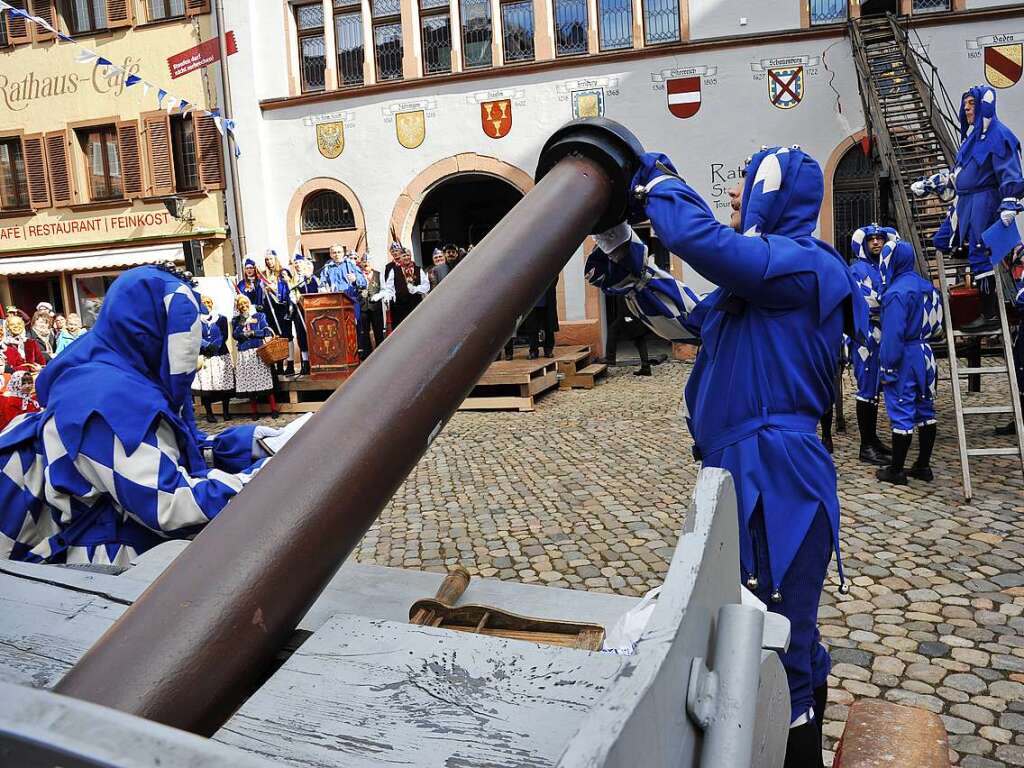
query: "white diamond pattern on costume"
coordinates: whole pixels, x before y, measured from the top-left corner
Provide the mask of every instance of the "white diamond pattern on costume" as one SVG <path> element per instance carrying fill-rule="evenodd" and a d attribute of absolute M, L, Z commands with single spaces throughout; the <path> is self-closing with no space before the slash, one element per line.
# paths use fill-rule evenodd
<path fill-rule="evenodd" d="M 176 488 L 173 493 L 158 490 L 156 494 L 157 504 L 157 519 L 162 530 L 170 530 L 207 523 L 208 519 L 198 504 L 190 486 L 186 485 Z"/>

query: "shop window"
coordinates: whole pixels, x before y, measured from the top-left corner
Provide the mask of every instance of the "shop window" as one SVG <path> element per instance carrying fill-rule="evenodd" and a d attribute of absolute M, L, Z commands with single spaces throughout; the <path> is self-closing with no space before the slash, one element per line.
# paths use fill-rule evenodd
<path fill-rule="evenodd" d="M 534 21 L 533 0 L 503 0 L 501 6 L 504 58 L 505 63 L 513 63 L 534 60 Z"/>
<path fill-rule="evenodd" d="M 364 45 L 362 17 L 360 3 L 349 0 L 336 0 L 334 17 L 336 46 L 338 59 L 338 73 L 340 86 L 347 87 L 362 85 L 364 81 Z"/>
<path fill-rule="evenodd" d="M 680 41 L 680 27 L 679 4 L 678 0 L 643 0 L 643 6 L 645 37 L 645 44 L 652 45 Z"/>
<path fill-rule="evenodd" d="M 465 69 L 488 67 L 492 65 L 492 25 L 490 0 L 461 0 L 460 9 L 463 45 L 463 63 Z"/>
<path fill-rule="evenodd" d="M 180 192 L 190 192 L 200 190 L 200 185 L 194 126 L 193 120 L 191 115 L 184 116 L 179 115 L 171 117 L 170 123 L 171 127 L 172 152 L 175 174 L 175 191 Z"/>
<path fill-rule="evenodd" d="M 355 228 L 355 221 L 352 209 L 346 200 L 338 193 L 331 190 L 322 190 L 308 197 L 302 206 L 302 231 L 307 232 L 331 230 L 350 230 Z"/>
<path fill-rule="evenodd" d="M 83 326 L 89 328 L 94 326 L 99 315 L 106 295 L 114 281 L 120 273 L 115 271 L 109 273 L 74 276 L 75 299 L 77 311 L 82 320 Z"/>
<path fill-rule="evenodd" d="M 430 75 L 450 72 L 452 68 L 452 40 L 449 7 L 449 0 L 420 0 L 420 11 L 424 74 Z"/>
<path fill-rule="evenodd" d="M 568 56 L 584 54 L 588 53 L 588 19 L 587 0 L 554 0 L 556 56 Z"/>
<path fill-rule="evenodd" d="M 848 7 L 848 0 L 809 0 L 809 15 L 811 25 L 841 23 L 847 21 Z"/>
<path fill-rule="evenodd" d="M 85 156 L 86 176 L 90 201 L 100 201 L 118 199 L 124 196 L 116 129 L 113 125 L 83 129 L 77 132 Z"/>
<path fill-rule="evenodd" d="M 602 51 L 632 48 L 632 0 L 598 0 L 598 24 L 600 48 Z"/>
<path fill-rule="evenodd" d="M 72 35 L 84 34 L 108 29 L 107 0 L 58 0 L 58 9 L 66 27 Z"/>
<path fill-rule="evenodd" d="M 295 7 L 295 16 L 298 36 L 299 64 L 302 92 L 315 92 L 324 90 L 325 86 L 326 60 L 324 30 L 324 12 L 322 3 Z"/>
<path fill-rule="evenodd" d="M 147 0 L 148 20 L 155 21 L 176 18 L 180 18 L 185 16 L 185 0 Z"/>
<path fill-rule="evenodd" d="M 29 208 L 29 192 L 23 152 L 20 139 L 14 138 L 0 141 L 0 210 L 17 210 Z"/>
<path fill-rule="evenodd" d="M 376 68 L 378 81 L 399 80 L 403 79 L 403 43 L 399 0 L 372 0 L 373 25 Z"/>

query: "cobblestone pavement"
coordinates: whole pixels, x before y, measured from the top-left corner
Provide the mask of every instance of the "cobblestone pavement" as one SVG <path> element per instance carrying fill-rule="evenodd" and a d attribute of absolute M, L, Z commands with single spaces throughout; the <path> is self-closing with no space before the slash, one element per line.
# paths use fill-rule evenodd
<path fill-rule="evenodd" d="M 441 571 L 458 562 L 481 576 L 637 595 L 662 582 L 698 470 L 690 458 L 690 441 L 677 412 L 689 364 L 669 363 L 656 368 L 654 378 L 635 378 L 627 368 L 612 369 L 609 379 L 592 391 L 552 392 L 542 398 L 535 413 L 457 413 L 360 545 L 356 558 L 364 562 Z M 1024 765 L 1024 491 L 1019 464 L 1004 458 L 976 462 L 974 502 L 962 501 L 958 461 L 948 385 L 939 394 L 940 429 L 935 459 L 936 481 L 930 485 L 914 481 L 907 487 L 879 486 L 872 468 L 858 462 L 852 399 L 847 394 L 848 433 L 835 436 L 843 515 L 842 554 L 852 593 L 839 596 L 834 571 L 822 599 L 820 622 L 834 661 L 825 726 L 826 748 L 831 750 L 854 700 L 874 696 L 939 712 L 948 730 L 954 761 L 964 768 Z M 981 436 L 997 422 L 981 421 L 974 432 Z"/>

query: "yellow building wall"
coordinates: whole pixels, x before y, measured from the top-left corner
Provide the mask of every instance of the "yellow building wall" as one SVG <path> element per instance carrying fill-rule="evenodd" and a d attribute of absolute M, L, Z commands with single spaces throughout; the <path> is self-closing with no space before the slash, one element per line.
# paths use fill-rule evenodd
<path fill-rule="evenodd" d="M 77 202 L 69 207 L 55 207 L 14 215 L 0 212 L 0 258 L 7 255 L 53 254 L 68 250 L 87 250 L 194 240 L 204 240 L 204 267 L 208 276 L 234 272 L 231 246 L 226 234 L 224 192 L 181 193 L 193 222 L 175 220 L 160 199 L 146 198 L 99 203 L 89 203 L 83 160 L 76 169 Z M 145 92 L 142 82 L 126 89 L 123 74 L 97 63 L 82 64 L 75 61 L 80 49 L 68 42 L 49 40 L 0 49 L 0 136 L 55 131 L 96 120 L 132 120 L 157 109 L 157 90 Z M 217 64 L 171 80 L 167 59 L 213 37 L 211 17 L 207 14 L 187 19 L 177 19 L 76 37 L 77 42 L 126 70 L 199 107 L 209 109 L 215 107 Z M 143 0 L 136 0 L 136 20 L 145 18 Z M 145 164 L 145 136 L 140 134 L 140 149 Z"/>

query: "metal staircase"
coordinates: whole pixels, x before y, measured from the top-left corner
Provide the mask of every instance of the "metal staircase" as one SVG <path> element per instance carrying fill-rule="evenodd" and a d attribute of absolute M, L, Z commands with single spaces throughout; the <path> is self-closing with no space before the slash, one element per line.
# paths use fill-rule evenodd
<path fill-rule="evenodd" d="M 981 338 L 954 330 L 948 288 L 965 280 L 967 261 L 948 258 L 934 248 L 931 241 L 946 215 L 948 205 L 933 195 L 915 198 L 909 186 L 919 178 L 953 167 L 959 124 L 953 120 L 956 110 L 925 53 L 911 44 L 908 33 L 891 14 L 885 16 L 851 20 L 849 28 L 868 132 L 876 147 L 882 167 L 890 175 L 899 233 L 916 248 L 918 271 L 938 283 L 943 300 L 945 333 L 965 499 L 972 499 L 970 459 L 991 456 L 1017 456 L 1024 470 L 1024 426 L 1019 395 L 1012 359 L 1012 344 L 1004 302 L 999 302 L 1000 329 L 988 335 L 996 342 L 991 349 L 1002 358 L 1002 365 L 980 365 Z M 992 414 L 1012 414 L 1017 429 L 1016 444 L 997 447 L 970 447 L 980 435 L 966 431 L 965 417 Z M 1006 381 L 1006 397 L 1000 405 L 965 405 L 965 399 L 980 389 L 980 377 Z M 996 271 L 996 289 L 1003 295 L 1004 268 L 1001 264 Z M 968 393 L 961 390 L 960 381 L 968 380 Z M 961 366 L 959 357 L 969 358 L 968 366 Z"/>

